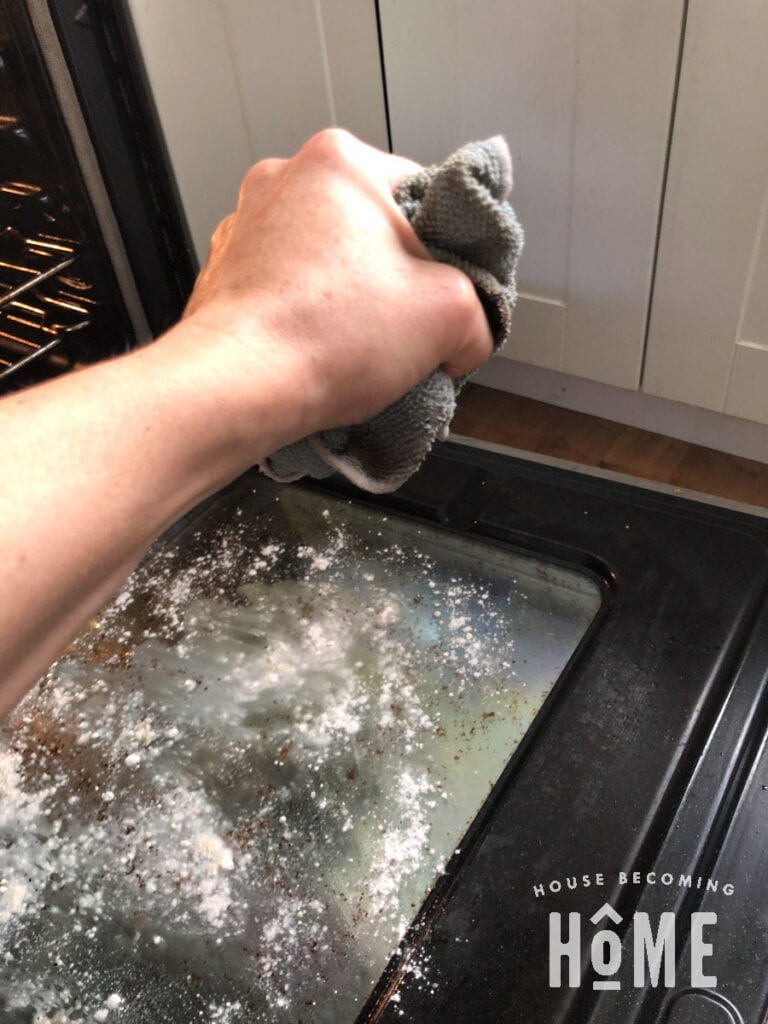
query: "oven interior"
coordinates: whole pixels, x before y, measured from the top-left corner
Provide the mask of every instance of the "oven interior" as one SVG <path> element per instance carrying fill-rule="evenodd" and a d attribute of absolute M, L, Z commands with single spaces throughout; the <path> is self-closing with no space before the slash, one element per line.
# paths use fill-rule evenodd
<path fill-rule="evenodd" d="M 33 1 L 22 4 L 0 0 L 0 393 L 38 382 L 145 342 L 178 320 L 192 284 L 195 263 L 149 97 L 133 54 L 130 23 L 120 5 Z"/>
<path fill-rule="evenodd" d="M 77 164 L 59 120 L 50 114 L 56 109 L 45 74 L 29 49 L 10 44 L 11 23 L 6 21 L 1 42 L 2 111 L 0 115 L 0 165 L 3 169 L 0 185 L 0 380 L 5 386 L 34 368 L 43 377 L 71 368 L 76 362 L 126 349 L 130 337 L 125 312 L 85 192 Z M 112 337 L 109 345 L 94 345 L 94 338 L 107 337 L 108 326 Z"/>

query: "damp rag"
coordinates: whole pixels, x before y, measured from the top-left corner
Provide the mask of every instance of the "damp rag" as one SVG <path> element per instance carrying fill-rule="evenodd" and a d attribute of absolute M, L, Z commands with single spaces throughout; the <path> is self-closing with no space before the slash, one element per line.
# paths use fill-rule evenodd
<path fill-rule="evenodd" d="M 507 198 L 512 186 L 512 164 L 507 144 L 501 135 L 488 140 L 464 145 L 439 166 L 429 167 L 403 180 L 395 190 L 395 198 L 421 241 L 435 259 L 456 266 L 470 277 L 485 311 L 497 352 L 507 339 L 515 297 L 515 268 L 523 243 L 523 231 Z M 382 494 L 396 490 L 418 469 L 436 439 L 445 440 L 464 377 L 453 379 L 439 369 L 387 408 L 362 424 L 319 432 L 283 448 L 268 457 L 260 468 L 271 478 L 286 483 L 307 475 L 321 479 L 337 471 L 363 490 Z"/>

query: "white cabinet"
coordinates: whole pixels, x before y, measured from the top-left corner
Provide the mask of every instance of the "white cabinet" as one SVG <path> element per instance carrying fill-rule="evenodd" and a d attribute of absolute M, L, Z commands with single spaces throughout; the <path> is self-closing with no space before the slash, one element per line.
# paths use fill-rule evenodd
<path fill-rule="evenodd" d="M 218 222 L 234 208 L 239 184 L 249 166 L 263 157 L 292 155 L 309 136 L 330 124 L 342 124 L 369 143 L 385 150 L 388 144 L 375 6 L 356 0 L 162 0 L 129 0 L 129 6 L 181 197 L 200 260 L 204 259 L 211 233 Z"/>
<path fill-rule="evenodd" d="M 380 9 L 393 148 L 422 162 L 437 162 L 461 143 L 501 132 L 510 140 L 515 166 L 514 205 L 527 232 L 526 248 L 520 268 L 520 298 L 506 355 L 521 361 L 628 388 L 639 388 L 662 184 L 683 11 L 682 0 L 514 0 L 381 0 Z"/>
<path fill-rule="evenodd" d="M 689 6 L 668 182 L 665 199 L 643 387 L 645 392 L 768 424 L 768 238 L 765 231 L 768 196 L 768 3 L 755 0 L 734 5 L 721 0 L 698 0 Z"/>
<path fill-rule="evenodd" d="M 519 276 L 520 298 L 505 359 L 495 359 L 480 377 L 484 382 L 710 444 L 695 424 L 682 430 L 669 426 L 681 409 L 687 415 L 709 410 L 768 423 L 768 242 L 764 236 L 768 201 L 768 0 L 514 0 L 378 0 L 354 0 L 128 0 L 185 209 L 202 260 L 212 228 L 233 207 L 240 178 L 251 163 L 267 155 L 290 155 L 311 133 L 336 122 L 383 149 L 388 147 L 387 107 L 393 148 L 424 163 L 438 162 L 463 142 L 502 132 L 509 140 L 516 165 L 513 201 L 528 236 Z"/>

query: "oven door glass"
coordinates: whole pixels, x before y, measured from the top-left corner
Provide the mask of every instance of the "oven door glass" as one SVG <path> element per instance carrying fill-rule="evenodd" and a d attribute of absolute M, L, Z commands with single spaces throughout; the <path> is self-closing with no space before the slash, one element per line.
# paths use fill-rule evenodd
<path fill-rule="evenodd" d="M 303 489 L 261 482 L 219 499 L 155 549 L 113 602 L 5 724 L 0 746 L 0 1011 L 38 1014 L 34 1020 L 270 1022 L 351 1023 L 592 622 L 601 600 L 599 586 L 579 572 Z"/>

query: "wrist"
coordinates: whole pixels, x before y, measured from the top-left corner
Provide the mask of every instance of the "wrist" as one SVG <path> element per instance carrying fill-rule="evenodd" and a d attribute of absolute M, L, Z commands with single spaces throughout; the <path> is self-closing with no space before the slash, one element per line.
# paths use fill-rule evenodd
<path fill-rule="evenodd" d="M 181 461 L 194 467 L 203 484 L 211 493 L 279 448 L 319 428 L 312 413 L 317 403 L 304 361 L 290 344 L 282 344 L 262 318 L 249 320 L 247 324 L 226 321 L 227 327 L 213 326 L 196 315 L 183 320 L 153 344 L 136 353 L 140 360 L 139 373 L 158 384 L 175 426 L 175 444 Z"/>

